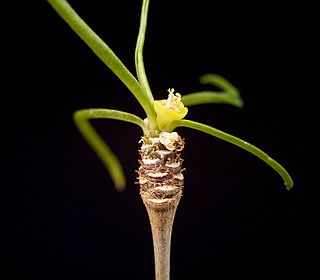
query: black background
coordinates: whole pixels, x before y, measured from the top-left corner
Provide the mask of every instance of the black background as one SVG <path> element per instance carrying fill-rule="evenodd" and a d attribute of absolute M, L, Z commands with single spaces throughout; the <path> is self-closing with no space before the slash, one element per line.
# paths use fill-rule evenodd
<path fill-rule="evenodd" d="M 145 48 L 145 64 L 150 84 L 156 99 L 165 99 L 168 87 L 173 87 L 182 94 L 207 88 L 198 84 L 198 76 L 210 72 L 220 74 L 234 83 L 240 90 L 246 105 L 242 110 L 225 105 L 206 105 L 189 108 L 188 118 L 208 124 L 239 137 L 259 147 L 284 165 L 293 177 L 296 186 L 287 192 L 280 177 L 260 160 L 233 145 L 192 130 L 178 129 L 187 142 L 183 154 L 185 171 L 185 191 L 176 216 L 172 240 L 171 279 L 231 279 L 237 278 L 256 279 L 299 276 L 306 280 L 315 271 L 316 237 L 316 185 L 309 176 L 311 162 L 306 149 L 312 147 L 308 118 L 314 94 L 310 67 L 313 63 L 312 46 L 312 7 L 291 4 L 281 6 L 274 1 L 256 4 L 202 1 L 151 1 Z M 5 138 L 10 142 L 9 180 L 6 184 L 11 191 L 5 213 L 9 226 L 5 257 L 8 261 L 9 279 L 18 273 L 32 279 L 154 279 L 152 243 L 148 219 L 135 184 L 140 133 L 139 128 L 122 122 L 103 120 L 94 122 L 96 127 L 122 161 L 127 177 L 128 184 L 125 192 L 117 193 L 114 189 L 108 173 L 84 141 L 72 122 L 72 115 L 75 110 L 86 108 L 112 108 L 127 111 L 144 117 L 143 112 L 133 96 L 115 76 L 70 29 L 44 0 L 25 7 L 20 5 L 7 23 L 12 27 L 13 40 L 9 40 L 10 54 L 10 89 L 7 93 L 9 109 L 5 123 L 9 125 Z M 130 70 L 134 73 L 134 48 L 139 25 L 140 1 L 69 1 L 78 13 L 107 43 Z"/>

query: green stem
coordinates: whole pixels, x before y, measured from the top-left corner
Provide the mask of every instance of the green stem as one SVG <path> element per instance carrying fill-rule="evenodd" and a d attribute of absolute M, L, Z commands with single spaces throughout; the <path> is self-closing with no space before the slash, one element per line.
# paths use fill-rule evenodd
<path fill-rule="evenodd" d="M 89 122 L 90 119 L 111 119 L 124 121 L 132 123 L 137 125 L 141 127 L 145 135 L 147 132 L 143 120 L 136 116 L 125 112 L 115 110 L 103 109 L 85 109 L 74 112 L 74 120 L 79 130 L 87 142 L 95 152 L 107 169 L 108 170 L 115 185 L 118 190 L 123 190 L 125 187 L 125 178 L 123 170 L 121 164 L 117 158 L 108 146 Z"/>
<path fill-rule="evenodd" d="M 154 110 L 152 101 L 146 93 L 141 85 L 120 60 L 98 35 L 86 24 L 65 0 L 48 0 L 49 3 L 73 30 L 92 50 L 119 78 L 127 87 L 132 92 L 143 108 L 151 124 L 156 124 L 156 115 Z"/>
<path fill-rule="evenodd" d="M 152 102 L 154 101 L 153 97 L 148 81 L 146 74 L 144 65 L 143 52 L 147 22 L 149 4 L 150 0 L 144 0 L 142 6 L 140 22 L 139 34 L 138 35 L 135 53 L 135 62 L 138 79 L 142 87 L 143 87 L 147 94 L 149 98 Z"/>
<path fill-rule="evenodd" d="M 233 144 L 253 154 L 262 160 L 267 164 L 273 168 L 283 179 L 285 183 L 286 188 L 289 189 L 293 186 L 293 181 L 286 169 L 264 152 L 258 148 L 249 143 L 229 134 L 207 125 L 200 123 L 188 120 L 179 120 L 175 121 L 166 127 L 165 130 L 169 131 L 173 131 L 177 127 L 187 127 L 204 132 L 211 135 Z"/>

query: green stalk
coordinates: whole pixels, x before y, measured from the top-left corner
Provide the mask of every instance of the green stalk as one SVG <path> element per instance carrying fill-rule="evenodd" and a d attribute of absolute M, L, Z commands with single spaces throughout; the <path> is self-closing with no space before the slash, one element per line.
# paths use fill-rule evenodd
<path fill-rule="evenodd" d="M 136 79 L 114 53 L 96 33 L 86 24 L 65 0 L 48 0 L 49 3 L 73 30 L 92 50 L 117 76 L 134 95 L 143 108 L 152 126 L 156 127 L 156 115 L 153 106 L 153 101 Z"/>

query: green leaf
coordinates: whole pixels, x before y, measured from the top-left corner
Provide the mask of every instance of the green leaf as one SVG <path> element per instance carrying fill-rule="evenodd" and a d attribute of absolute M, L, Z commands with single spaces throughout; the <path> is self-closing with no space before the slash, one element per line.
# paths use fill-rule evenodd
<path fill-rule="evenodd" d="M 49 3 L 73 30 L 91 49 L 117 76 L 127 87 L 134 95 L 145 111 L 151 124 L 157 124 L 156 115 L 153 106 L 153 98 L 148 94 L 122 62 L 102 39 L 89 27 L 65 0 L 48 0 Z"/>
<path fill-rule="evenodd" d="M 200 92 L 196 92 L 188 94 L 182 96 L 182 101 L 184 105 L 188 107 L 189 106 L 207 104 L 211 103 L 218 104 L 218 103 L 223 104 L 229 104 L 239 108 L 243 108 L 243 102 L 241 98 L 232 94 L 229 92 L 222 92 L 206 91 L 202 91 Z"/>
<path fill-rule="evenodd" d="M 221 89 L 222 90 L 227 91 L 234 95 L 239 95 L 239 93 L 238 89 L 222 76 L 215 74 L 209 73 L 200 77 L 200 83 L 203 84 L 208 84 L 216 87 Z"/>
<path fill-rule="evenodd" d="M 138 117 L 132 114 L 120 111 L 108 109 L 84 109 L 74 112 L 74 120 L 79 130 L 87 142 L 95 152 L 105 166 L 109 172 L 117 190 L 122 191 L 125 187 L 125 176 L 121 165 L 118 159 L 109 147 L 100 136 L 88 120 L 93 119 L 110 119 L 119 120 L 135 124 L 141 127 L 145 135 L 147 132 L 144 121 Z"/>
<path fill-rule="evenodd" d="M 182 97 L 182 101 L 185 106 L 189 106 L 205 104 L 212 103 L 220 103 L 229 104 L 241 108 L 243 107 L 243 101 L 238 90 L 228 81 L 224 78 L 218 75 L 214 74 L 207 74 L 200 77 L 200 82 L 203 84 L 208 84 L 217 87 L 223 91 L 218 92 L 216 91 L 201 91 L 187 94 Z"/>
<path fill-rule="evenodd" d="M 201 131 L 208 134 L 216 137 L 233 144 L 251 153 L 259 158 L 274 169 L 283 179 L 286 187 L 288 190 L 292 188 L 293 182 L 291 177 L 284 167 L 277 162 L 264 152 L 258 148 L 247 142 L 241 139 L 224 132 L 215 128 L 201 123 L 188 120 L 178 120 L 168 125 L 165 129 L 167 131 L 173 131 L 177 127 L 186 127 Z"/>
<path fill-rule="evenodd" d="M 144 89 L 148 96 L 152 103 L 154 99 L 150 88 L 145 70 L 144 64 L 143 53 L 143 49 L 144 45 L 147 22 L 149 4 L 150 0 L 143 0 L 141 13 L 140 22 L 139 32 L 136 45 L 135 56 L 135 62 L 138 79 L 141 85 Z"/>

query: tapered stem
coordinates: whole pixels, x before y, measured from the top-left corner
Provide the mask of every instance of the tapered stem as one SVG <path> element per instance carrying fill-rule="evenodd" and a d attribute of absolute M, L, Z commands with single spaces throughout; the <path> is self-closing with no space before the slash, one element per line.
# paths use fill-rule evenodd
<path fill-rule="evenodd" d="M 156 280 L 170 280 L 170 256 L 171 240 L 172 228 L 174 220 L 176 210 L 179 203 L 180 198 L 174 201 L 169 207 L 167 203 L 160 206 L 155 203 L 151 202 L 147 197 L 141 196 L 146 206 L 151 226 L 153 241 L 154 250 L 155 270 Z"/>

